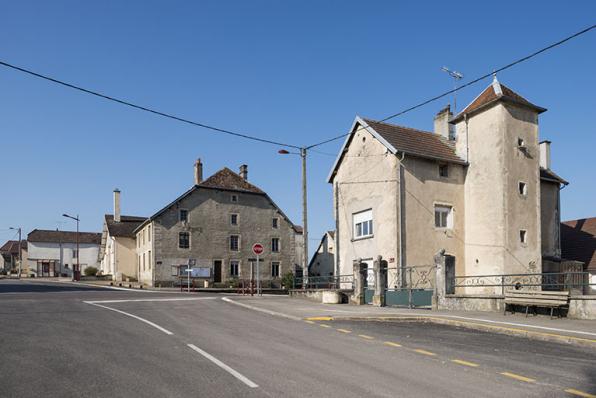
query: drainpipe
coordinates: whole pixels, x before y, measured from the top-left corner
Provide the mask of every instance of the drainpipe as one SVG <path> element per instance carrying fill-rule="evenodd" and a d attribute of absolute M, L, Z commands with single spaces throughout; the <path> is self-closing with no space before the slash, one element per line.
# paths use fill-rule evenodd
<path fill-rule="evenodd" d="M 399 250 L 399 262 L 400 270 L 402 277 L 402 282 L 401 280 L 402 287 L 405 286 L 405 279 L 403 259 L 403 240 L 402 229 L 403 225 L 402 214 L 402 177 L 401 173 L 402 163 L 405 157 L 405 152 L 402 152 L 402 156 L 398 163 L 398 201 L 397 205 L 398 209 L 398 221 L 399 223 L 398 228 Z"/>
<path fill-rule="evenodd" d="M 466 163 L 469 163 L 469 142 L 468 129 L 468 125 L 467 114 L 464 114 L 464 119 L 466 126 Z"/>

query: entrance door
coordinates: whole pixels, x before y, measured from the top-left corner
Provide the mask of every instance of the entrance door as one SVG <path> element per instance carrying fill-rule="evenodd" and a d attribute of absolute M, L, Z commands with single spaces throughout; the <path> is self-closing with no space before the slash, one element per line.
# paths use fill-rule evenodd
<path fill-rule="evenodd" d="M 214 283 L 221 283 L 222 279 L 221 277 L 222 269 L 222 261 L 220 260 L 215 260 L 214 263 Z"/>
<path fill-rule="evenodd" d="M 364 287 L 365 303 L 372 303 L 375 290 L 375 277 L 373 267 L 373 259 L 363 260 L 362 263 L 366 264 L 366 271 L 364 283 Z"/>
<path fill-rule="evenodd" d="M 50 275 L 50 264 L 47 262 L 43 262 L 42 265 L 42 277 L 49 277 Z"/>

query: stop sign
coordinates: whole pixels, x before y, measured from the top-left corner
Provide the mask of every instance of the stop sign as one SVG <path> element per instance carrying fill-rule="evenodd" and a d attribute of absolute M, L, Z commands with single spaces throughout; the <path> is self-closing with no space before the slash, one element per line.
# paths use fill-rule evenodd
<path fill-rule="evenodd" d="M 252 248 L 253 252 L 257 255 L 259 255 L 263 253 L 264 249 L 262 245 L 258 243 L 255 243 Z"/>

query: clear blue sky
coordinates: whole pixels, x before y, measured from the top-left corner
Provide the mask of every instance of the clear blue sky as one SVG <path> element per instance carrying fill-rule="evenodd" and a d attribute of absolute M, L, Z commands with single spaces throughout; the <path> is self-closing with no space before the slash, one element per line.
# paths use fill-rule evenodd
<path fill-rule="evenodd" d="M 100 1 L 21 1 L 0 4 L 0 60 L 11 64 L 149 108 L 229 130 L 298 146 L 307 146 L 347 132 L 357 115 L 379 120 L 451 89 L 454 80 L 440 69 L 444 65 L 465 75 L 461 85 L 595 24 L 596 2 L 524 1 L 479 2 L 317 1 Z M 295 224 L 301 224 L 301 157 L 276 154 L 280 147 L 223 135 L 120 105 L 0 66 L 0 176 L 2 183 L 0 214 L 0 241 L 15 236 L 7 227 L 22 227 L 24 234 L 36 229 L 74 230 L 76 225 L 61 214 L 81 215 L 81 230 L 101 232 L 103 214 L 112 214 L 112 190 L 121 189 L 123 215 L 150 216 L 192 186 L 194 159 L 202 157 L 205 178 L 226 166 L 236 172 L 241 164 L 248 164 L 249 180 L 268 193 Z M 572 184 L 562 192 L 563 220 L 596 216 L 596 186 L 594 177 L 596 58 L 596 29 L 588 33 L 499 74 L 499 81 L 548 111 L 540 116 L 540 140 L 552 140 L 552 169 Z M 312 152 L 308 156 L 309 229 L 311 253 L 325 230 L 334 230 L 332 188 L 325 180 L 336 157 Z M 450 96 L 390 121 L 396 124 L 431 131 L 435 113 L 454 99 Z M 462 109 L 491 82 L 489 78 L 458 92 L 458 109 Z M 334 155 L 340 150 L 342 139 L 315 149 Z"/>

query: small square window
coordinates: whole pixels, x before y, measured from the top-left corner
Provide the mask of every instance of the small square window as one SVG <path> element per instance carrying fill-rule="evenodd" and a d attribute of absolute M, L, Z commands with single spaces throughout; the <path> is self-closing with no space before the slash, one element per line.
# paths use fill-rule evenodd
<path fill-rule="evenodd" d="M 237 226 L 238 224 L 238 214 L 230 214 L 230 224 L 234 226 Z"/>
<path fill-rule="evenodd" d="M 232 194 L 231 197 L 231 202 L 234 203 L 238 203 L 238 195 L 234 194 Z"/>
<path fill-rule="evenodd" d="M 524 182 L 519 182 L 518 187 L 518 193 L 523 196 L 527 196 L 527 184 Z"/>
<path fill-rule="evenodd" d="M 527 231 L 523 230 L 520 230 L 520 243 L 525 244 L 527 243 Z"/>
<path fill-rule="evenodd" d="M 278 262 L 272 262 L 271 265 L 271 276 L 274 277 L 279 277 L 280 273 L 280 263 Z"/>
<path fill-rule="evenodd" d="M 435 228 L 452 228 L 452 219 L 451 215 L 452 211 L 452 208 L 447 206 L 435 206 Z"/>
<path fill-rule="evenodd" d="M 272 218 L 272 228 L 274 229 L 278 229 L 279 227 L 279 218 Z"/>
<path fill-rule="evenodd" d="M 188 221 L 188 210 L 184 209 L 182 209 L 179 211 L 180 217 L 180 221 Z"/>
<path fill-rule="evenodd" d="M 279 252 L 280 250 L 280 238 L 272 238 L 271 243 L 271 251 L 275 253 Z"/>
<path fill-rule="evenodd" d="M 239 275 L 239 261 L 231 261 L 230 264 L 230 276 L 233 277 L 238 277 Z"/>
<path fill-rule="evenodd" d="M 179 248 L 188 249 L 190 246 L 190 233 L 188 232 L 182 232 L 180 233 L 179 234 Z"/>
<path fill-rule="evenodd" d="M 448 165 L 446 164 L 439 164 L 439 177 L 448 177 Z"/>
<path fill-rule="evenodd" d="M 231 235 L 230 238 L 230 250 L 233 251 L 239 251 L 239 249 L 240 237 L 237 235 Z"/>

